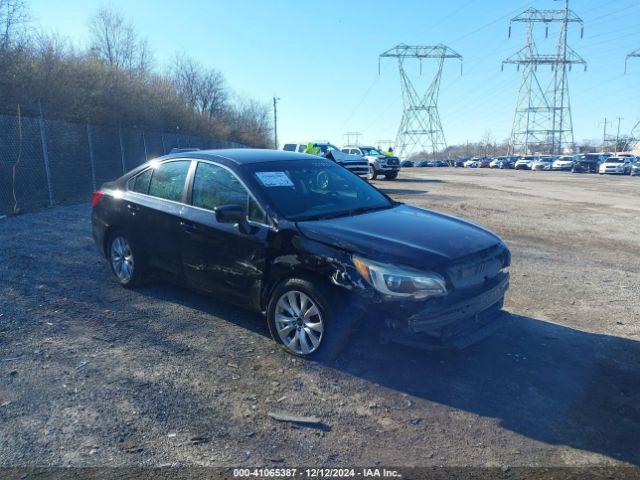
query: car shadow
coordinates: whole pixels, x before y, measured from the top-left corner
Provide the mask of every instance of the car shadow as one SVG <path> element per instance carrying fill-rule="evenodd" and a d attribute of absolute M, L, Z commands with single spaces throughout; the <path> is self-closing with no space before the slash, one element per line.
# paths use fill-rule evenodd
<path fill-rule="evenodd" d="M 590 451 L 640 466 L 640 450 L 637 445 L 640 434 L 640 342 L 618 337 L 586 332 L 525 316 L 510 315 L 501 330 L 492 337 L 466 350 L 430 352 L 393 345 L 371 349 L 372 336 L 356 338 L 353 348 L 343 354 L 334 367 L 353 375 L 388 388 L 478 415 L 497 419 L 501 427 L 538 441 Z"/>
<path fill-rule="evenodd" d="M 160 300 L 197 310 L 233 323 L 252 332 L 271 338 L 268 327 L 263 316 L 240 308 L 232 304 L 213 300 L 207 295 L 176 283 L 169 283 L 160 279 L 153 279 L 136 291 L 155 300 Z"/>
<path fill-rule="evenodd" d="M 354 337 L 349 347 L 336 361 L 327 362 L 324 366 L 390 389 L 477 415 L 496 419 L 501 427 L 531 439 L 553 445 L 562 445 L 599 454 L 635 465 L 640 465 L 640 452 L 637 441 L 640 436 L 640 342 L 625 338 L 587 332 L 530 317 L 511 314 L 506 317 L 501 329 L 488 339 L 464 350 L 428 351 L 396 345 L 382 345 L 378 343 L 375 329 L 367 329 L 367 333 Z M 251 331 L 270 338 L 266 324 L 260 316 L 172 284 L 156 283 L 138 290 L 143 295 L 202 311 Z"/>

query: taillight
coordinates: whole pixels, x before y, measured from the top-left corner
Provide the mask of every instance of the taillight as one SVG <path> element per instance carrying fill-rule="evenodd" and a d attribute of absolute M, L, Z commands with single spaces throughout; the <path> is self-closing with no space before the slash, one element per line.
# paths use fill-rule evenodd
<path fill-rule="evenodd" d="M 104 195 L 104 193 L 100 191 L 95 191 L 97 192 L 93 192 L 92 201 L 92 205 L 95 206 L 97 205 Z"/>

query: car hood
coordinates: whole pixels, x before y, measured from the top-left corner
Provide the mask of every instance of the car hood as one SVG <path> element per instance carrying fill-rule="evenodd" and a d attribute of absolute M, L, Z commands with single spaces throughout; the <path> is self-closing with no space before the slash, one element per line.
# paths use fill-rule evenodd
<path fill-rule="evenodd" d="M 349 154 L 339 151 L 334 150 L 326 154 L 327 158 L 331 157 L 337 162 L 346 162 L 344 163 L 353 162 L 362 162 L 366 160 L 359 155 Z"/>
<path fill-rule="evenodd" d="M 502 240 L 496 235 L 484 228 L 467 221 L 435 212 L 405 205 L 400 205 L 390 209 L 374 211 L 359 215 L 316 221 L 297 222 L 299 230 L 305 237 L 379 261 L 401 264 L 422 269 L 434 268 L 441 264 L 502 244 Z"/>

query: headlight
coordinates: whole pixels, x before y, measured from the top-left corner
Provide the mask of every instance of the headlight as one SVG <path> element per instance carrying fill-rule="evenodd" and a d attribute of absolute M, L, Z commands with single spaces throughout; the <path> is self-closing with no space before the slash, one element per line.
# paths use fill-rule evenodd
<path fill-rule="evenodd" d="M 354 255 L 353 262 L 356 268 L 366 281 L 383 294 L 403 298 L 421 299 L 446 295 L 447 291 L 444 278 L 435 273 L 415 271 L 407 268 L 374 262 Z"/>

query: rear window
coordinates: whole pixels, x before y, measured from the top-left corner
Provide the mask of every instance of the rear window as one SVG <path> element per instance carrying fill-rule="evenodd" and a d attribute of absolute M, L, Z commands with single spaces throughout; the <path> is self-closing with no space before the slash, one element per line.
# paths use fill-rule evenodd
<path fill-rule="evenodd" d="M 153 170 L 148 194 L 156 197 L 174 201 L 181 201 L 188 172 L 191 161 L 173 161 L 162 164 Z"/>

